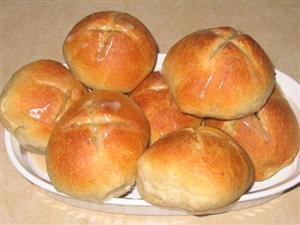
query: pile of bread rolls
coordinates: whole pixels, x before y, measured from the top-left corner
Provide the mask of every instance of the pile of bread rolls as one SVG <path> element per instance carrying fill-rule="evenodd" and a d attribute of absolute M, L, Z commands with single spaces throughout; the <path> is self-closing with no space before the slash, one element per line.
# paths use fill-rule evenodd
<path fill-rule="evenodd" d="M 77 23 L 67 36 L 63 45 L 63 52 L 68 68 L 52 60 L 35 61 L 20 68 L 5 86 L 0 98 L 1 124 L 15 136 L 24 149 L 45 155 L 49 178 L 57 190 L 74 197 L 94 202 L 102 202 L 114 197 L 119 197 L 131 191 L 135 184 L 141 197 L 146 201 L 157 206 L 180 209 L 195 213 L 224 207 L 238 200 L 255 182 L 267 179 L 294 160 L 299 150 L 299 125 L 293 112 L 275 80 L 274 67 L 264 50 L 248 35 L 229 27 L 222 27 L 197 31 L 184 37 L 171 47 L 164 60 L 161 72 L 154 72 L 158 49 L 155 40 L 144 24 L 131 15 L 121 12 L 108 11 L 91 14 Z"/>

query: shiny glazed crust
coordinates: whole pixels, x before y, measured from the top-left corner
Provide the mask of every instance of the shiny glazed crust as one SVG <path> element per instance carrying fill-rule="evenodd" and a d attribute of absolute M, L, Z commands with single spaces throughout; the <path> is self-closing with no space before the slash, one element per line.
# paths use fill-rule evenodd
<path fill-rule="evenodd" d="M 174 102 L 167 86 L 163 78 L 159 72 L 153 72 L 130 94 L 131 99 L 133 99 L 142 109 L 145 113 L 149 121 L 151 130 L 151 144 L 157 140 L 162 136 L 168 133 L 182 128 L 193 127 L 195 128 L 200 125 L 201 119 L 187 114 L 182 113 Z"/>
<path fill-rule="evenodd" d="M 1 117 L 1 122 L 4 128 L 8 130 L 17 138 L 19 142 L 25 149 L 36 152 L 43 153 L 46 149 L 49 137 L 55 125 L 65 111 L 69 108 L 72 103 L 82 97 L 88 91 L 79 81 L 75 80 L 70 71 L 58 62 L 50 60 L 39 60 L 26 65 L 19 69 L 12 77 L 6 85 L 0 97 Z"/>
<path fill-rule="evenodd" d="M 138 170 L 137 185 L 140 195 L 148 202 L 152 204 L 165 207 L 178 208 L 194 212 L 198 212 L 223 207 L 239 199 L 242 194 L 253 184 L 254 174 L 253 166 L 248 156 L 238 144 L 226 134 L 216 129 L 208 127 L 202 126 L 195 130 L 188 129 L 177 131 L 170 133 L 153 144 L 138 161 Z"/>
<path fill-rule="evenodd" d="M 73 72 L 84 84 L 93 89 L 109 89 L 124 92 L 129 92 L 135 88 L 152 70 L 156 62 L 157 54 L 157 46 L 151 34 L 145 26 L 136 18 L 126 13 L 118 12 L 99 12 L 88 16 L 76 24 L 65 40 L 63 49 L 66 62 Z"/>
<path fill-rule="evenodd" d="M 72 196 L 94 202 L 101 202 L 110 198 L 119 196 L 129 191 L 134 183 L 136 175 L 136 164 L 138 159 L 147 147 L 150 135 L 150 130 L 148 122 L 144 114 L 141 110 L 129 97 L 117 92 L 99 90 L 88 94 L 70 108 L 64 115 L 57 125 L 51 136 L 46 154 L 47 170 L 51 181 L 57 190 Z"/>
<path fill-rule="evenodd" d="M 177 104 L 182 111 L 188 113 L 202 117 L 210 117 L 224 119 L 231 119 L 238 118 L 257 111 L 262 107 L 271 93 L 275 82 L 273 66 L 267 55 L 259 45 L 249 36 L 229 27 L 211 29 L 195 32 L 185 37 L 175 44 L 168 52 L 163 65 L 162 72 Z"/>
<path fill-rule="evenodd" d="M 229 121 L 215 120 L 210 119 L 206 121 L 206 125 L 221 129 L 227 133 L 233 138 L 246 150 L 253 162 L 255 169 L 255 177 L 256 181 L 261 181 L 271 177 L 283 168 L 292 163 L 299 150 L 300 144 L 300 136 L 299 125 L 295 115 L 284 96 L 281 94 L 277 87 L 263 108 L 258 113 L 236 120 Z"/>

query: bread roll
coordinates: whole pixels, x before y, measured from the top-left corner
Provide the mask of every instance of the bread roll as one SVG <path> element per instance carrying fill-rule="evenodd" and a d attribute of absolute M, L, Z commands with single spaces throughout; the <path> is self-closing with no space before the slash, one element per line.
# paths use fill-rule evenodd
<path fill-rule="evenodd" d="M 129 92 L 135 88 L 153 69 L 157 58 L 157 46 L 151 34 L 144 24 L 134 17 L 126 13 L 110 11 L 105 12 L 99 12 L 88 16 L 76 24 L 67 37 L 64 43 L 63 50 L 65 59 L 68 65 L 76 76 L 80 80 L 89 87 L 93 89 L 107 89 L 125 92 Z"/>
<path fill-rule="evenodd" d="M 153 72 L 131 93 L 130 97 L 142 108 L 146 115 L 149 121 L 151 130 L 151 144 L 157 140 L 162 136 L 172 131 L 177 130 L 182 128 L 193 127 L 195 128 L 200 125 L 201 119 L 187 114 L 182 113 L 174 102 L 170 94 L 168 87 L 165 82 L 163 78 L 159 72 Z"/>
<path fill-rule="evenodd" d="M 138 161 L 138 170 L 137 185 L 140 195 L 148 202 L 152 204 L 164 207 L 177 208 L 195 212 L 195 213 L 223 207 L 239 199 L 242 194 L 252 185 L 254 176 L 253 166 L 248 156 L 238 144 L 226 134 L 216 129 L 208 127 L 202 126 L 195 130 L 189 129 L 177 131 L 170 133 L 153 144 Z"/>
<path fill-rule="evenodd" d="M 73 77 L 69 70 L 60 63 L 52 60 L 39 60 L 26 65 L 19 69 L 12 77 L 6 85 L 0 97 L 1 117 L 1 122 L 4 127 L 15 136 L 20 144 L 26 149 L 34 152 L 43 153 L 46 149 L 49 137 L 55 125 L 65 111 L 69 108 L 72 103 L 82 97 L 87 91 L 83 85 Z"/>
<path fill-rule="evenodd" d="M 226 121 L 209 119 L 205 123 L 209 126 L 215 127 L 223 130 L 238 142 L 247 152 L 254 163 L 255 171 L 255 180 L 260 181 L 264 180 L 272 176 L 284 167 L 292 163 L 299 150 L 299 142 L 300 138 L 299 125 L 294 113 L 286 100 L 277 87 L 263 108 L 259 112 L 237 120 Z"/>
<path fill-rule="evenodd" d="M 55 188 L 59 191 L 78 198 L 95 202 L 101 202 L 113 197 L 119 196 L 129 191 L 135 182 L 137 161 L 147 146 L 150 135 L 150 130 L 148 122 L 142 110 L 128 97 L 118 92 L 100 90 L 90 93 L 84 97 L 70 108 L 61 119 L 52 133 L 47 150 L 46 159 L 48 173 L 51 181 Z"/>
<path fill-rule="evenodd" d="M 261 47 L 248 35 L 229 27 L 222 27 L 194 32 L 186 36 L 175 44 L 168 52 L 163 64 L 162 72 L 170 89 L 176 103 L 182 111 L 188 113 L 202 117 L 210 117 L 224 119 L 232 119 L 239 118 L 259 110 L 264 104 L 270 95 L 274 85 L 274 70 L 271 61 Z"/>

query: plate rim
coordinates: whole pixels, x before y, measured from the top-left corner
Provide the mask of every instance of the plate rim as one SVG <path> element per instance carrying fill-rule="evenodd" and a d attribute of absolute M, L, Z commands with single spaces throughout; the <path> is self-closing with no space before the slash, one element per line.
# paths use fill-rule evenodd
<path fill-rule="evenodd" d="M 29 181 L 39 187 L 43 189 L 62 196 L 66 197 L 73 198 L 73 197 L 57 191 L 51 183 L 49 183 L 38 176 L 32 173 L 24 167 L 17 157 L 13 148 L 12 139 L 11 141 L 12 135 L 8 130 L 4 129 L 4 140 L 7 154 L 10 160 L 19 173 Z M 263 190 L 243 194 L 237 202 L 249 201 L 263 198 L 278 194 L 283 192 L 295 186 L 300 183 L 300 172 L 292 178 L 272 188 L 268 188 Z M 129 199 L 116 197 L 102 203 L 101 204 L 125 205 L 136 206 L 151 206 L 156 207 L 147 202 L 142 199 Z M 300 150 L 293 163 L 300 164 Z M 295 162 L 297 158 L 298 162 Z"/>

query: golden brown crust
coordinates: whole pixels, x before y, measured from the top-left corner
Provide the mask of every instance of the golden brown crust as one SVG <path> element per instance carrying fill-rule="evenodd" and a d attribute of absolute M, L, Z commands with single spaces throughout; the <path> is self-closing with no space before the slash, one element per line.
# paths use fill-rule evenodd
<path fill-rule="evenodd" d="M 174 102 L 170 94 L 169 89 L 164 80 L 164 79 L 159 72 L 153 72 L 130 94 L 131 99 L 132 99 L 142 108 L 146 115 L 149 121 L 151 130 L 151 143 L 153 143 L 157 140 L 162 136 L 168 133 L 182 128 L 193 127 L 195 128 L 200 125 L 201 119 L 194 116 L 182 113 Z"/>
<path fill-rule="evenodd" d="M 19 69 L 12 77 L 5 87 L 0 97 L 1 115 L 1 124 L 7 129 L 17 138 L 20 144 L 28 150 L 43 153 L 46 149 L 49 137 L 56 123 L 64 112 L 69 108 L 72 103 L 82 97 L 87 91 L 83 85 L 73 77 L 69 70 L 60 63 L 52 60 L 39 60 L 26 65 Z"/>
<path fill-rule="evenodd" d="M 57 125 L 51 136 L 46 154 L 47 170 L 51 181 L 56 189 L 72 196 L 91 201 L 100 202 L 112 197 L 116 197 L 129 191 L 135 181 L 136 169 L 136 162 L 147 146 L 150 134 L 150 130 L 148 122 L 143 112 L 129 97 L 117 92 L 99 90 L 88 94 L 75 104 L 66 112 Z"/>
<path fill-rule="evenodd" d="M 153 144 L 138 161 L 138 170 L 137 185 L 139 193 L 144 199 L 152 204 L 165 207 L 179 208 L 195 212 L 198 212 L 223 207 L 235 201 L 252 185 L 254 176 L 253 166 L 248 156 L 238 144 L 226 134 L 218 130 L 209 127 L 201 126 L 195 130 L 188 129 L 177 131 L 170 133 Z"/>
<path fill-rule="evenodd" d="M 300 145 L 299 140 L 300 134 L 298 122 L 288 102 L 281 94 L 279 89 L 275 88 L 273 93 L 264 106 L 258 113 L 236 120 L 229 121 L 215 120 L 210 119 L 206 121 L 206 125 L 221 129 L 226 132 L 238 142 L 248 153 L 254 164 L 256 173 L 255 177 L 256 181 L 264 180 L 274 175 L 281 169 L 292 163 L 299 150 Z"/>
<path fill-rule="evenodd" d="M 128 92 L 134 89 L 153 69 L 156 61 L 157 53 L 157 47 L 153 37 L 144 25 L 136 18 L 126 13 L 109 11 L 107 12 L 99 12 L 88 16 L 75 25 L 67 37 L 64 43 L 64 56 L 67 63 L 73 72 L 84 84 L 93 89 L 109 89 L 124 92 Z"/>
<path fill-rule="evenodd" d="M 274 85 L 275 80 L 273 67 L 271 62 L 261 47 L 248 35 L 244 34 L 229 27 L 223 27 L 195 32 L 185 37 L 175 44 L 168 52 L 164 62 L 162 72 L 170 88 L 172 94 L 177 104 L 182 111 L 202 117 L 210 117 L 226 119 L 231 119 L 241 117 L 259 110 L 270 95 Z"/>

